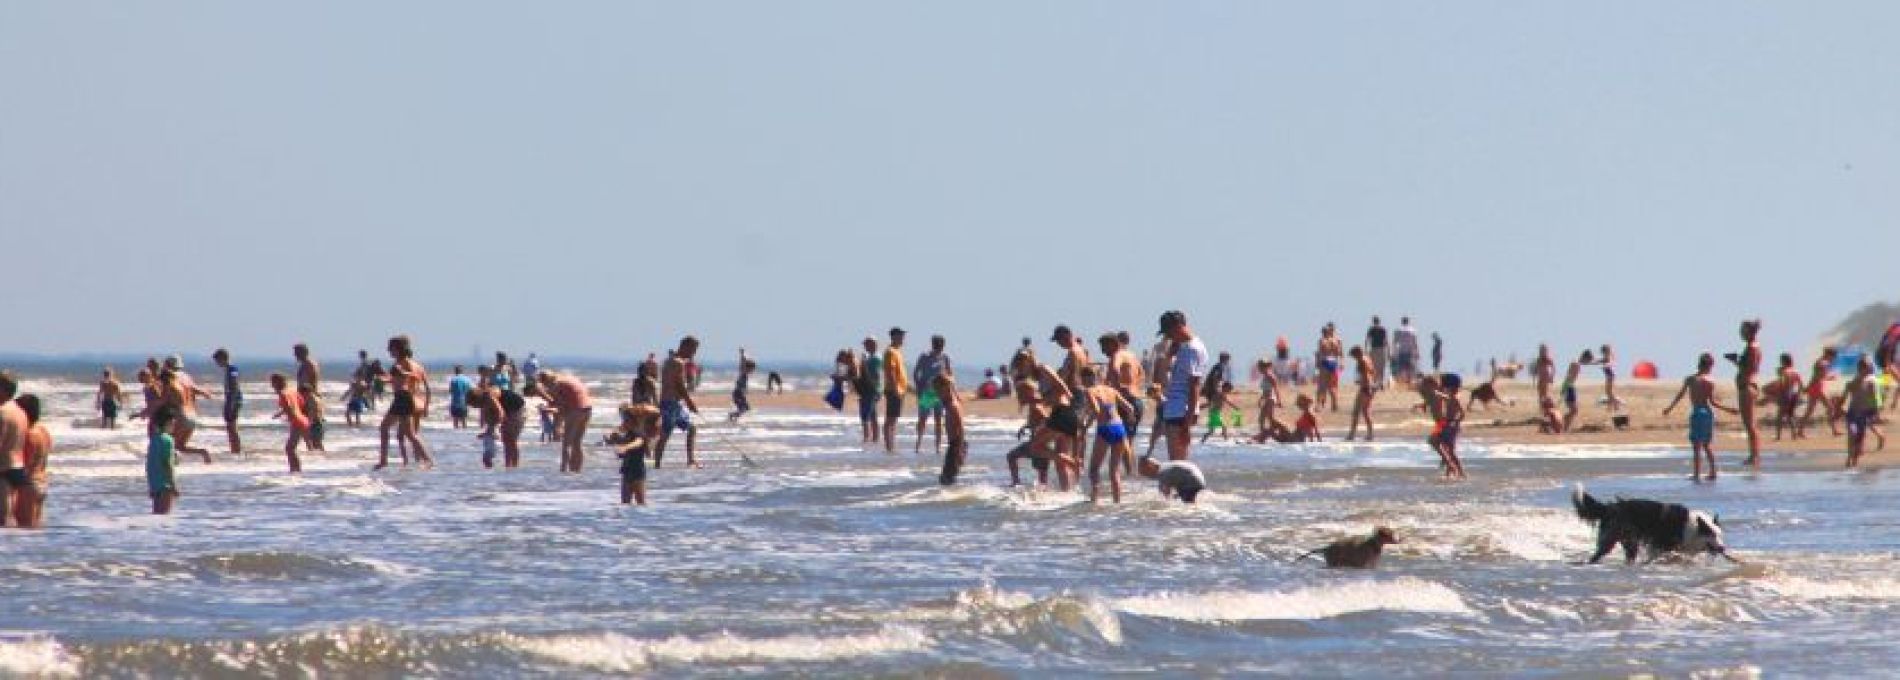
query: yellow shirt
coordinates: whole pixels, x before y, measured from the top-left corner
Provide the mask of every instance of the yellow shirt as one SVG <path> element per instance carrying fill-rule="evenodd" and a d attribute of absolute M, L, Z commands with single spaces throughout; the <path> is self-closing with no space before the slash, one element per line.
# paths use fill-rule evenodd
<path fill-rule="evenodd" d="M 901 395 L 908 394 L 910 386 L 904 356 L 902 352 L 896 348 L 887 348 L 884 353 L 884 363 L 889 376 L 886 387 L 887 393 Z"/>

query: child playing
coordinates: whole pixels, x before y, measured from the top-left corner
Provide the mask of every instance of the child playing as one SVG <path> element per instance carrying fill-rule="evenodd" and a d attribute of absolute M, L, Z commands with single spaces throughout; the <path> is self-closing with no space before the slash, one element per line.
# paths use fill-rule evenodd
<path fill-rule="evenodd" d="M 1567 369 L 1566 376 L 1562 384 L 1561 395 L 1565 405 L 1562 430 L 1566 432 L 1571 430 L 1578 412 L 1578 397 L 1576 386 L 1582 366 L 1594 363 L 1594 355 L 1588 350 L 1584 350 L 1578 359 L 1570 364 Z"/>
<path fill-rule="evenodd" d="M 300 460 L 297 454 L 297 446 L 307 438 L 311 423 L 305 414 L 302 397 L 297 391 L 289 388 L 287 378 L 281 373 L 272 373 L 269 377 L 269 383 L 277 393 L 279 409 L 272 418 L 285 418 L 289 426 L 285 449 L 290 472 L 296 474 L 301 472 Z"/>
<path fill-rule="evenodd" d="M 627 429 L 617 454 L 622 458 L 621 473 L 621 504 L 636 503 L 641 506 L 646 506 L 647 459 L 650 453 L 650 444 L 659 433 L 661 411 L 651 404 L 636 404 L 625 408 Z"/>
<path fill-rule="evenodd" d="M 1714 366 L 1714 356 L 1706 352 L 1699 357 L 1697 373 L 1685 379 L 1681 389 L 1663 413 L 1667 417 L 1686 395 L 1690 398 L 1692 409 L 1690 419 L 1689 437 L 1692 447 L 1692 481 L 1701 481 L 1702 462 L 1706 459 L 1709 469 L 1706 479 L 1713 482 L 1717 477 L 1716 465 L 1711 445 L 1715 423 L 1714 408 L 1736 414 L 1736 410 L 1720 404 L 1715 395 L 1715 384 L 1710 375 Z"/>
<path fill-rule="evenodd" d="M 1317 416 L 1314 410 L 1314 399 L 1307 395 L 1301 394 L 1296 397 L 1296 406 L 1301 413 L 1292 429 L 1287 429 L 1285 425 L 1277 422 L 1269 426 L 1267 431 L 1257 434 L 1254 439 L 1254 443 L 1263 443 L 1269 439 L 1284 444 L 1322 441 Z"/>
<path fill-rule="evenodd" d="M 1443 411 L 1442 418 L 1435 423 L 1437 435 L 1434 449 L 1440 454 L 1444 478 L 1462 480 L 1468 478 L 1456 451 L 1457 439 L 1465 414 L 1465 407 L 1459 397 L 1461 381 L 1457 374 L 1446 374 L 1440 379 L 1443 389 L 1439 396 Z"/>
<path fill-rule="evenodd" d="M 1807 421 L 1811 419 L 1817 406 L 1822 407 L 1830 428 L 1835 437 L 1841 434 L 1836 422 L 1840 416 L 1839 405 L 1826 394 L 1826 382 L 1830 379 L 1832 372 L 1831 368 L 1836 359 L 1837 351 L 1834 347 L 1826 347 L 1814 363 L 1806 387 L 1807 406 L 1805 414 L 1795 424 L 1794 439 L 1804 438 L 1804 428 Z"/>
<path fill-rule="evenodd" d="M 1541 415 L 1539 422 L 1539 433 L 1555 435 L 1564 433 L 1565 419 L 1558 412 L 1553 398 L 1547 396 L 1542 398 L 1540 403 Z"/>
<path fill-rule="evenodd" d="M 1863 356 L 1857 366 L 1856 375 L 1846 385 L 1843 399 L 1847 434 L 1848 455 L 1845 467 L 1856 468 L 1864 450 L 1865 436 L 1872 427 L 1879 410 L 1879 384 L 1874 378 L 1874 365 L 1870 358 Z"/>
<path fill-rule="evenodd" d="M 469 395 L 469 406 L 478 413 L 478 424 L 480 431 L 476 438 L 482 443 L 482 461 L 484 468 L 492 469 L 500 446 L 500 437 L 498 430 L 501 424 L 503 410 L 500 397 L 501 390 L 489 380 L 493 370 L 484 366 L 478 374 L 482 379 Z"/>
<path fill-rule="evenodd" d="M 945 450 L 943 463 L 939 478 L 940 484 L 946 486 L 954 484 L 967 455 L 968 444 L 966 440 L 961 397 L 957 392 L 953 376 L 948 369 L 939 373 L 934 380 L 934 388 L 941 401 L 944 413 L 944 430 L 949 443 Z"/>
<path fill-rule="evenodd" d="M 180 495 L 175 476 L 178 459 L 174 441 L 169 432 L 178 412 L 174 407 L 166 404 L 150 415 L 151 430 L 146 458 L 146 478 L 149 494 L 153 503 L 153 514 L 169 514 L 176 498 Z"/>
<path fill-rule="evenodd" d="M 1208 412 L 1207 429 L 1200 441 L 1204 444 L 1217 430 L 1221 433 L 1224 440 L 1232 440 L 1225 414 L 1230 411 L 1237 412 L 1239 407 L 1233 400 L 1232 396 L 1234 388 L 1231 382 L 1222 382 L 1218 391 L 1209 393 L 1210 399 L 1207 405 Z"/>

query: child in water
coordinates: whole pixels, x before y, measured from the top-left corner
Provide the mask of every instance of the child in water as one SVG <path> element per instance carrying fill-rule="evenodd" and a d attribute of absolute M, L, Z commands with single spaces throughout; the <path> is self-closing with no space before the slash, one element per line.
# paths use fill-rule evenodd
<path fill-rule="evenodd" d="M 178 457 L 174 441 L 169 432 L 177 413 L 174 407 L 167 405 L 161 407 L 149 417 L 152 428 L 146 456 L 146 480 L 154 514 L 169 514 L 179 493 L 175 478 Z"/>
<path fill-rule="evenodd" d="M 1714 356 L 1706 352 L 1699 357 L 1697 373 L 1685 379 L 1681 388 L 1670 404 L 1664 409 L 1663 414 L 1667 417 L 1686 395 L 1690 399 L 1692 406 L 1689 425 L 1689 437 L 1692 447 L 1692 481 L 1702 481 L 1701 465 L 1706 458 L 1709 468 L 1706 479 L 1713 482 L 1717 477 L 1716 465 L 1712 449 L 1712 441 L 1715 422 L 1714 409 L 1737 413 L 1735 409 L 1720 404 L 1715 395 L 1715 384 L 1710 375 L 1714 366 Z"/>
<path fill-rule="evenodd" d="M 649 404 L 638 404 L 624 407 L 625 422 L 618 453 L 621 459 L 621 504 L 636 503 L 641 506 L 646 506 L 647 459 L 650 454 L 650 444 L 659 433 L 660 413 L 658 408 Z"/>
<path fill-rule="evenodd" d="M 1234 387 L 1231 382 L 1222 382 L 1219 391 L 1211 393 L 1212 398 L 1207 406 L 1208 412 L 1207 429 L 1200 441 L 1204 443 L 1217 431 L 1222 435 L 1224 440 L 1231 440 L 1231 433 L 1229 429 L 1229 418 L 1225 415 L 1230 412 L 1238 414 L 1239 405 L 1234 402 L 1233 397 Z"/>

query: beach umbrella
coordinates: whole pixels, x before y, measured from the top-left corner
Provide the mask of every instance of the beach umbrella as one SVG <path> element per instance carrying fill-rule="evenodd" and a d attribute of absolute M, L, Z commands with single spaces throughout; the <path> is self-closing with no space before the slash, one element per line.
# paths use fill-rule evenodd
<path fill-rule="evenodd" d="M 1633 377 L 1637 379 L 1650 380 L 1658 379 L 1659 373 L 1657 366 L 1651 361 L 1646 360 L 1637 362 L 1634 366 L 1632 372 Z"/>

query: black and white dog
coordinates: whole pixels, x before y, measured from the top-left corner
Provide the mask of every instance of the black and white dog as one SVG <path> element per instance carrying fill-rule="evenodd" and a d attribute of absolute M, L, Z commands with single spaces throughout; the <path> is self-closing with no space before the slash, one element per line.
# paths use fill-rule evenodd
<path fill-rule="evenodd" d="M 1728 554 L 1718 516 L 1691 510 L 1683 505 L 1650 500 L 1617 498 L 1608 504 L 1591 497 L 1579 483 L 1573 493 L 1573 503 L 1579 518 L 1597 526 L 1597 548 L 1589 563 L 1596 563 L 1620 543 L 1628 563 L 1634 563 L 1641 548 L 1648 547 L 1650 562 L 1667 553 L 1693 555 L 1708 553 L 1722 556 L 1732 562 L 1737 560 Z"/>

